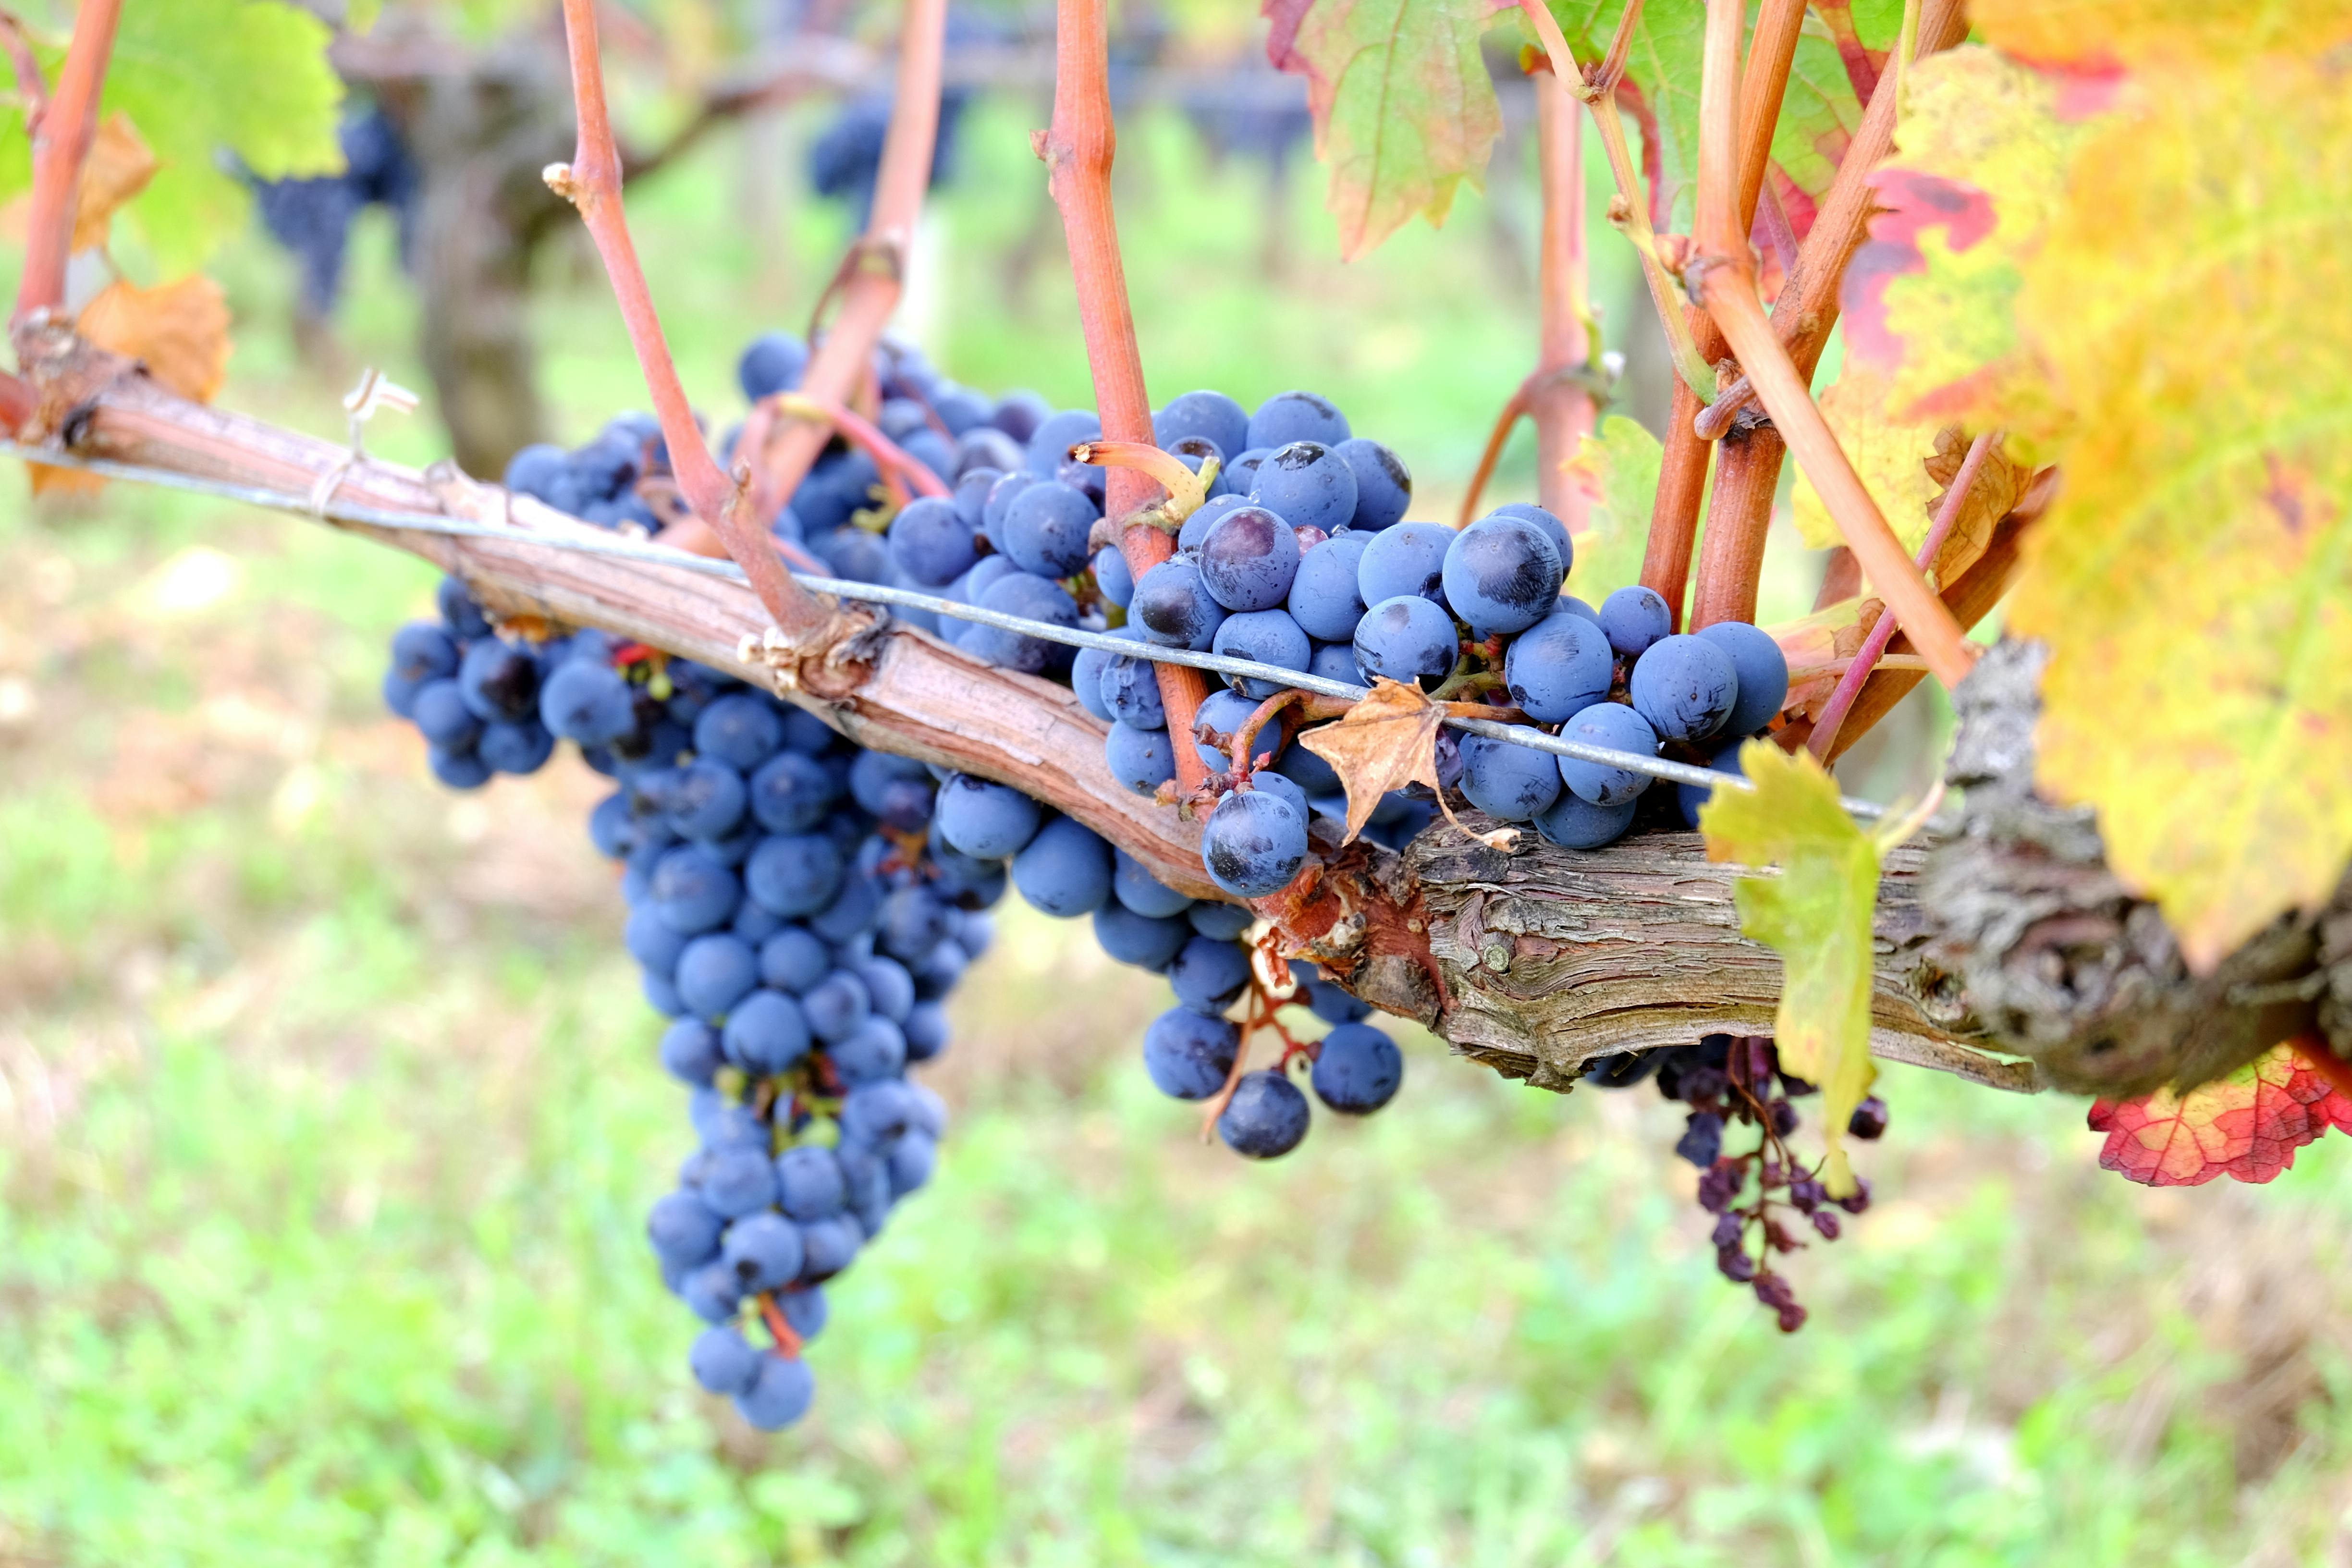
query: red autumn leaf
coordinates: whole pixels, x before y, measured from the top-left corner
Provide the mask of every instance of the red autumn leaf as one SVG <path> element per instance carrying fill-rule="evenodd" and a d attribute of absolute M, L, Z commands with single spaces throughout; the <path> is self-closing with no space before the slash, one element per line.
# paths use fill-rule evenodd
<path fill-rule="evenodd" d="M 2292 1040 L 2282 1044 L 2225 1078 L 2179 1095 L 2168 1088 L 2121 1101 L 2097 1100 L 2087 1116 L 2090 1130 L 2107 1133 L 2099 1164 L 2133 1181 L 2154 1186 L 2197 1185 L 2224 1174 L 2241 1182 L 2264 1184 L 2293 1164 L 2294 1151 L 2334 1126 L 2352 1131 L 2352 1098 L 2336 1086 L 2326 1068 L 2342 1072 L 2341 1064 L 2322 1061 L 2320 1048 Z"/>

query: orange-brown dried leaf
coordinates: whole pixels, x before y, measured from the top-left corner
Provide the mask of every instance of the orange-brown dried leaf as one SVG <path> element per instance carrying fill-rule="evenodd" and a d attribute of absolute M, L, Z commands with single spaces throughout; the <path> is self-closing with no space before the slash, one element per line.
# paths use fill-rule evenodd
<path fill-rule="evenodd" d="M 1435 739 L 1444 710 L 1416 688 L 1376 677 L 1371 693 L 1338 721 L 1303 732 L 1300 742 L 1328 763 L 1341 778 L 1347 796 L 1346 842 L 1355 839 L 1385 793 L 1418 782 L 1436 790 Z"/>
<path fill-rule="evenodd" d="M 77 190 L 71 250 L 78 252 L 104 245 L 114 213 L 145 188 L 159 168 L 157 160 L 127 115 L 118 110 L 100 122 L 86 159 Z"/>
<path fill-rule="evenodd" d="M 120 280 L 102 290 L 82 311 L 79 324 L 81 334 L 96 345 L 141 361 L 154 378 L 182 396 L 207 403 L 224 383 L 230 349 L 230 314 L 220 287 L 203 276 L 191 276 L 148 290 Z"/>
<path fill-rule="evenodd" d="M 68 498 L 94 496 L 103 491 L 105 481 L 100 477 L 79 470 L 34 463 L 27 466 L 30 492 L 33 496 L 43 498 Z"/>
<path fill-rule="evenodd" d="M 2352 1131 L 2352 1100 L 2335 1088 L 2318 1058 L 2318 1046 L 2308 1052 L 2287 1041 L 2221 1079 L 2179 1094 L 2168 1088 L 2123 1101 L 2095 1100 L 2086 1119 L 2091 1130 L 2107 1134 L 2098 1163 L 2133 1181 L 2154 1186 L 2197 1185 L 2223 1175 L 2250 1184 L 2266 1183 L 2293 1164 L 2295 1150 L 2321 1136 L 2331 1126 Z"/>

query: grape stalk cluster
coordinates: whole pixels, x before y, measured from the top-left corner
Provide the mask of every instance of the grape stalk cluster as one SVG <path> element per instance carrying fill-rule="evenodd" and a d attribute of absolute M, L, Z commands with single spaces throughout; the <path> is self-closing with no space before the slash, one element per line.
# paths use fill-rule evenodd
<path fill-rule="evenodd" d="M 1841 1214 L 1860 1215 L 1870 1206 L 1870 1184 L 1858 1177 L 1854 1193 L 1832 1199 L 1814 1168 L 1796 1157 L 1789 1142 L 1801 1120 L 1793 1101 L 1818 1092 L 1816 1087 L 1784 1071 L 1770 1038 L 1710 1034 L 1694 1046 L 1664 1047 L 1598 1057 L 1588 1063 L 1582 1078 L 1601 1089 L 1624 1089 L 1653 1079 L 1663 1097 L 1690 1108 L 1675 1152 L 1700 1170 L 1696 1200 L 1715 1220 L 1712 1235 L 1718 1271 L 1734 1283 L 1748 1285 L 1785 1333 L 1798 1331 L 1808 1318 L 1786 1276 L 1773 1269 L 1771 1259 L 1807 1244 L 1799 1238 L 1807 1228 L 1825 1243 L 1842 1236 Z M 1865 1142 L 1882 1137 L 1889 1119 L 1884 1100 L 1871 1095 L 1850 1114 L 1847 1132 Z M 1752 1129 L 1754 1144 L 1736 1153 L 1726 1150 L 1727 1135 Z"/>

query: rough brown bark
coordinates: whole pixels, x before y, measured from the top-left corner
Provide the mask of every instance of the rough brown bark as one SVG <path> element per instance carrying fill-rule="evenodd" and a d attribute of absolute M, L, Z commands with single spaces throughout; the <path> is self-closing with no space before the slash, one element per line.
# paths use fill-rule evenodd
<path fill-rule="evenodd" d="M 1954 695 L 1960 725 L 1947 776 L 1966 791 L 1963 831 L 1936 850 L 1919 879 L 1931 952 L 1941 956 L 1987 1027 L 2033 1058 L 2049 1082 L 2066 1090 L 2117 1097 L 2210 1082 L 2281 1041 L 2324 1025 L 2339 1054 L 2352 1042 L 2352 878 L 2340 886 L 2328 910 L 2283 915 L 2206 975 L 2191 974 L 2157 906 L 2133 896 L 2106 866 L 2093 812 L 2053 805 L 2032 789 L 2039 679 L 2047 655 L 2041 644 L 2009 642 L 1992 649 Z"/>

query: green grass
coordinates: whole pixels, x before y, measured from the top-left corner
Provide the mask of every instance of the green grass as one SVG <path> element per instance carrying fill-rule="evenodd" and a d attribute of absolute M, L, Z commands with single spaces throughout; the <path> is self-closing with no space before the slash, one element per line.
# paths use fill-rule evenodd
<path fill-rule="evenodd" d="M 688 1136 L 617 939 L 617 896 L 581 829 L 596 783 L 575 766 L 453 799 L 373 698 L 384 636 L 428 591 L 416 563 L 297 522 L 118 489 L 93 516 L 0 516 L 0 679 L 35 700 L 0 736 L 0 1564 L 1103 1564 L 2300 1563 L 2352 1562 L 2352 1163 L 2327 1142 L 2272 1187 L 2148 1193 L 2095 1170 L 2078 1101 L 2010 1100 L 1898 1067 L 1885 1079 L 1895 1130 L 1864 1161 L 1880 1202 L 1843 1240 L 1790 1264 L 1814 1321 L 1793 1339 L 1716 1277 L 1669 1111 L 1650 1093 L 1556 1097 L 1505 1084 L 1417 1037 L 1400 1101 L 1361 1126 L 1322 1121 L 1297 1156 L 1253 1168 L 1195 1142 L 1189 1112 L 1152 1094 L 1132 1058 L 1160 988 L 1102 961 L 1085 931 L 1010 911 L 999 946 L 954 1001 L 961 1038 L 936 1077 L 959 1110 L 936 1180 L 835 1290 L 812 1419 L 768 1440 L 693 1390 L 681 1363 L 692 1325 L 658 1288 L 638 1227 Z M 1402 310 L 1486 248 L 1477 205 L 1342 274 L 1302 192 L 1293 276 L 1279 289 L 1247 282 L 1249 179 L 1186 170 L 1171 135 L 1138 133 L 1131 248 L 1147 351 L 1177 384 L 1341 388 L 1442 487 L 1458 478 L 1526 343 L 1507 298 Z M 1074 333 L 1054 300 L 1055 236 L 1028 317 L 992 311 L 993 268 L 1024 212 L 951 197 L 938 350 L 959 375 L 1079 395 Z M 647 249 L 694 385 L 717 403 L 753 270 L 719 236 L 723 158 L 642 199 Z M 248 247 L 225 266 L 247 321 L 232 402 L 331 430 L 331 405 L 272 328 L 279 263 Z M 635 395 L 608 309 L 593 290 L 550 288 L 551 381 L 574 438 Z M 352 352 L 402 367 L 405 321 L 378 234 L 364 247 Z M 789 273 L 811 283 L 830 233 L 816 216 L 797 226 Z M 1034 195 L 1001 136 L 974 157 Z M 429 456 L 420 420 L 381 444 Z"/>

